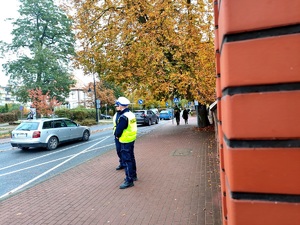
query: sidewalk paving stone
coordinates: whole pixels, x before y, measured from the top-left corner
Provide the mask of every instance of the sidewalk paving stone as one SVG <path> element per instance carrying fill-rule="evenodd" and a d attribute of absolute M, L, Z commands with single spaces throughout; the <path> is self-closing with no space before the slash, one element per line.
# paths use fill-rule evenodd
<path fill-rule="evenodd" d="M 118 161 L 115 149 L 93 159 L 11 197 L 0 202 L 0 225 L 33 225 L 38 224 L 79 225 L 100 225 L 104 224 L 125 225 L 221 225 L 221 204 L 218 157 L 214 133 L 213 131 L 197 131 L 196 126 L 196 117 L 190 117 L 188 125 L 176 125 L 170 122 L 137 139 L 135 145 L 135 155 L 137 163 L 138 181 L 135 182 L 135 186 L 124 190 L 119 189 L 119 185 L 124 181 L 124 171 L 115 171 Z"/>

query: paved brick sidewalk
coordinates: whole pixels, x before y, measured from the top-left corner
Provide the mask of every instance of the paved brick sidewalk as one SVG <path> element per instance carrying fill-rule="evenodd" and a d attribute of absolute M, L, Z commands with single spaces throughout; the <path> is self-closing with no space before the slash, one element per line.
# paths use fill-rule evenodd
<path fill-rule="evenodd" d="M 7 225 L 100 225 L 104 224 L 121 225 L 184 225 L 188 224 L 199 225 L 221 225 L 221 209 L 219 183 L 219 169 L 216 146 L 213 132 L 205 131 L 196 131 L 196 118 L 191 117 L 189 125 L 176 125 L 171 122 L 148 134 L 137 139 L 135 146 L 135 152 L 139 179 L 134 187 L 123 190 L 119 189 L 124 177 L 124 171 L 116 171 L 117 157 L 114 150 L 63 173 L 25 191 L 0 202 L 0 225 Z"/>

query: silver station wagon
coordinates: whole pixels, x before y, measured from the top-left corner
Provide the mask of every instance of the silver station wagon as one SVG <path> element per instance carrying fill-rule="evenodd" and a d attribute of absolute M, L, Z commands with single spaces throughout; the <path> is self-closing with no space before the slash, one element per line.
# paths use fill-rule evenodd
<path fill-rule="evenodd" d="M 90 128 L 85 126 L 81 126 L 73 121 L 69 119 L 65 118 L 41 118 L 43 119 L 30 120 L 24 121 L 13 130 L 11 136 L 11 144 L 13 147 L 17 147 L 25 150 L 31 147 L 41 147 L 49 149 L 47 150 L 52 150 L 56 149 L 59 144 L 66 142 L 77 140 L 88 141 L 90 136 Z"/>

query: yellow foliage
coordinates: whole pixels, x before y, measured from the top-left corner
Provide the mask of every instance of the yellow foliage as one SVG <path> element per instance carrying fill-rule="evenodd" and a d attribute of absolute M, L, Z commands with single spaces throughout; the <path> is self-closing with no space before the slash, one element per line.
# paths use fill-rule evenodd
<path fill-rule="evenodd" d="M 211 1 L 198 0 L 197 3 L 190 3 L 186 0 L 171 1 L 151 0 L 140 0 L 98 1 L 88 0 L 84 1 L 70 0 L 73 9 L 72 13 L 78 40 L 80 44 L 77 60 L 78 65 L 84 66 L 85 70 L 97 72 L 101 79 L 114 82 L 123 87 L 125 92 L 130 87 L 138 93 L 147 93 L 147 98 L 158 99 L 171 99 L 179 97 L 191 100 L 195 99 L 203 103 L 208 103 L 214 101 L 215 95 L 215 70 L 213 38 L 213 6 Z"/>

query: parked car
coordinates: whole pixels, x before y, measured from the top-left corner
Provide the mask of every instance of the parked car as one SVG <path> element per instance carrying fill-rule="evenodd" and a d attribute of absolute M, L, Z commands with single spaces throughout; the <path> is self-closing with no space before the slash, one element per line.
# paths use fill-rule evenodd
<path fill-rule="evenodd" d="M 149 125 L 149 126 L 153 124 L 158 124 L 159 120 L 159 117 L 151 110 L 135 110 L 134 113 L 136 117 L 137 123 L 138 124 Z"/>
<path fill-rule="evenodd" d="M 88 141 L 90 136 L 90 128 L 85 126 L 81 126 L 73 121 L 69 119 L 65 118 L 44 118 L 40 119 L 36 119 L 24 121 L 13 130 L 11 134 L 11 144 L 13 147 L 17 147 L 25 150 L 31 147 L 41 147 L 49 149 L 47 150 L 52 150 L 56 149 L 59 144 L 66 142 L 77 140 Z"/>
<path fill-rule="evenodd" d="M 159 115 L 160 120 L 168 120 L 172 119 L 172 112 L 168 110 L 162 110 L 160 113 L 160 117 Z"/>
<path fill-rule="evenodd" d="M 153 109 L 149 109 L 152 110 L 159 118 L 159 110 L 156 108 L 151 108 Z"/>
<path fill-rule="evenodd" d="M 101 114 L 100 117 L 100 119 L 110 119 L 113 118 L 109 115 Z"/>

